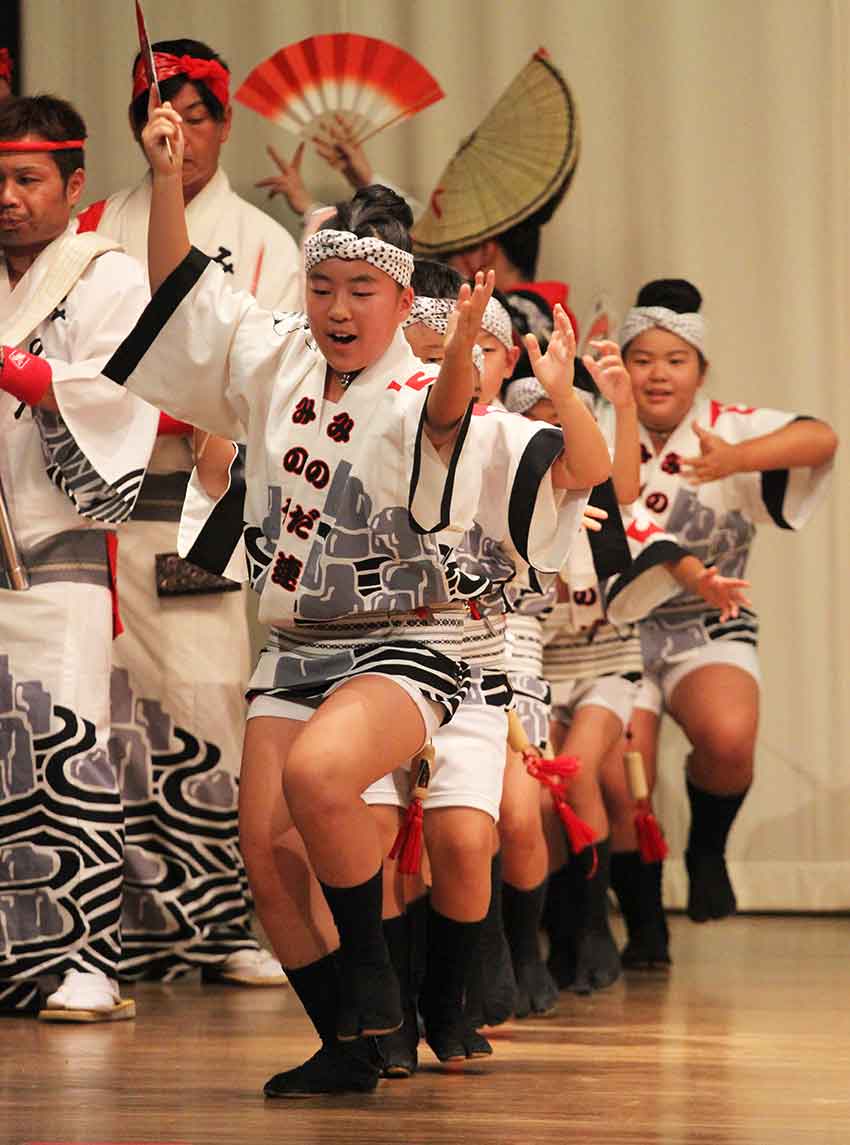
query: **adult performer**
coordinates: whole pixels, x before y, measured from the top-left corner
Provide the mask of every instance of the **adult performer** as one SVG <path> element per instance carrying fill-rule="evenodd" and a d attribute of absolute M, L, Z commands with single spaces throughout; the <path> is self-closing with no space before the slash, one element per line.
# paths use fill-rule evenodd
<path fill-rule="evenodd" d="M 8 100 L 0 109 L 0 341 L 1 482 L 30 585 L 29 591 L 0 591 L 0 1009 L 38 1010 L 40 980 L 59 975 L 62 984 L 48 998 L 42 1017 L 93 1021 L 133 1017 L 134 1002 L 121 1000 L 117 984 L 124 844 L 121 780 L 109 756 L 109 682 L 113 627 L 114 529 L 132 510 L 154 440 L 157 411 L 101 377 L 102 367 L 144 309 L 148 296 L 142 269 L 110 240 L 78 232 L 71 214 L 83 191 L 85 124 L 70 104 L 50 96 Z"/>

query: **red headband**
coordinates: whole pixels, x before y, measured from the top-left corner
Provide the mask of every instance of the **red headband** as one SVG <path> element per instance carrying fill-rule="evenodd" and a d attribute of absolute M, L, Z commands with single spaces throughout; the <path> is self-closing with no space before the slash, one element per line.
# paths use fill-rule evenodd
<path fill-rule="evenodd" d="M 52 141 L 40 140 L 6 140 L 0 142 L 0 153 L 17 152 L 50 152 L 66 150 L 80 150 L 84 149 L 85 140 Z"/>
<path fill-rule="evenodd" d="M 154 61 L 158 81 L 161 82 L 174 76 L 185 75 L 188 80 L 203 82 L 214 97 L 226 108 L 229 103 L 229 73 L 218 61 L 202 59 L 186 55 L 178 56 L 168 53 L 154 52 Z M 134 69 L 133 78 L 132 101 L 148 90 L 149 86 L 143 58 L 140 57 Z"/>
<path fill-rule="evenodd" d="M 0 48 L 0 79 L 4 78 L 11 83 L 13 63 L 9 50 L 6 48 Z"/>

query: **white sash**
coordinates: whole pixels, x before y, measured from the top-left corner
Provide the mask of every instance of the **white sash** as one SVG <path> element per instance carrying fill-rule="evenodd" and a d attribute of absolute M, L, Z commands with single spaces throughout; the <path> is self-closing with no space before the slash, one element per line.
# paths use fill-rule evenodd
<path fill-rule="evenodd" d="M 26 340 L 56 308 L 68 294 L 94 259 L 107 251 L 120 249 L 120 244 L 96 233 L 62 235 L 37 257 L 48 263 L 43 275 L 43 280 L 30 299 L 6 321 L 5 325 L 0 322 L 0 344 L 16 347 Z"/>

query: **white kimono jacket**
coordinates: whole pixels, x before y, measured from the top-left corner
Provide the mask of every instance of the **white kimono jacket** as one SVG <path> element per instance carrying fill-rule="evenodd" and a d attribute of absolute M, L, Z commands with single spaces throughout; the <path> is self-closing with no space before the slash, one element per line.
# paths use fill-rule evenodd
<path fill-rule="evenodd" d="M 123 773 L 128 842 L 122 928 L 124 943 L 122 977 L 138 977 L 151 972 L 169 980 L 193 966 L 219 963 L 235 951 L 255 947 L 244 866 L 238 846 L 237 793 L 245 715 L 244 693 L 251 670 L 251 648 L 245 594 L 240 591 L 159 596 L 155 573 L 156 555 L 176 552 L 180 512 L 193 460 L 192 435 L 160 435 L 133 519 L 121 527 L 118 578 L 125 632 L 114 649 L 112 742 L 115 754 L 134 762 Z M 213 259 L 231 288 L 252 292 L 262 306 L 291 310 L 299 306 L 300 252 L 284 228 L 232 191 L 227 175 L 220 169 L 185 209 L 190 239 Z M 151 180 L 148 174 L 137 186 L 120 191 L 87 211 L 90 226 L 117 239 L 146 269 Z M 175 766 L 162 766 L 162 753 L 186 743 L 179 782 Z M 151 878 L 151 871 L 162 872 L 167 866 L 169 878 Z"/>
<path fill-rule="evenodd" d="M 14 342 L 50 362 L 59 414 L 23 407 L 7 393 L 0 393 L 0 473 L 31 587 L 25 592 L 0 591 L 0 1009 L 28 1009 L 37 1004 L 39 976 L 60 974 L 72 968 L 116 976 L 120 952 L 119 928 L 124 835 L 119 779 L 108 756 L 110 659 L 112 639 L 111 579 L 107 559 L 107 529 L 131 512 L 154 439 L 157 411 L 100 376 L 103 365 L 137 319 L 147 300 L 147 288 L 137 263 L 88 236 L 77 238 L 73 222 L 64 236 L 46 248 L 12 292 L 4 263 L 0 263 L 0 337 L 23 327 L 47 303 L 47 316 Z M 72 263 L 78 276 L 71 286 L 65 269 Z"/>
<path fill-rule="evenodd" d="M 732 639 L 757 644 L 757 618 L 750 610 L 742 610 L 738 618 L 720 625 L 717 612 L 700 598 L 684 593 L 662 564 L 690 553 L 728 577 L 743 577 L 757 525 L 771 522 L 784 529 L 798 529 L 808 520 L 825 492 L 832 463 L 818 467 L 741 473 L 698 486 L 690 485 L 680 471 L 681 459 L 700 455 L 699 441 L 691 426 L 694 421 L 731 443 L 739 443 L 774 431 L 798 419 L 797 414 L 725 404 L 700 397 L 656 456 L 648 430 L 641 428 L 641 506 L 644 514 L 630 529 L 642 545 L 642 552 L 613 589 L 612 596 L 629 591 L 638 575 L 665 589 L 667 598 L 640 627 L 646 666 L 686 658 L 692 650 L 714 639 Z"/>

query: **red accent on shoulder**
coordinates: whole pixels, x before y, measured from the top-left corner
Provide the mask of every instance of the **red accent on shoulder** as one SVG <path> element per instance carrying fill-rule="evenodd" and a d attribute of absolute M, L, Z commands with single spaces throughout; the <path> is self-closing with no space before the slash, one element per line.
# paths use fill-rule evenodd
<path fill-rule="evenodd" d="M 747 407 L 739 405 L 726 405 L 712 399 L 710 413 L 710 425 L 713 429 L 720 416 L 724 413 L 735 413 L 745 415 L 753 414 L 756 410 L 756 407 Z"/>
<path fill-rule="evenodd" d="M 104 199 L 92 204 L 81 213 L 77 218 L 78 226 L 77 233 L 84 233 L 97 231 L 99 225 L 105 210 L 107 200 Z"/>
<path fill-rule="evenodd" d="M 653 522 L 650 522 L 643 528 L 638 525 L 637 521 L 633 520 L 627 530 L 627 535 L 642 544 L 651 536 L 656 533 L 662 533 L 665 531 Z"/>
<path fill-rule="evenodd" d="M 395 381 L 389 382 L 387 389 L 399 391 L 404 387 L 408 387 L 418 391 L 423 389 L 435 380 L 433 375 L 427 375 L 423 371 L 419 371 L 407 379 L 404 383 L 400 384 Z"/>
<path fill-rule="evenodd" d="M 473 408 L 473 416 L 480 417 L 484 416 L 491 412 L 491 411 L 487 405 L 476 403 Z"/>

